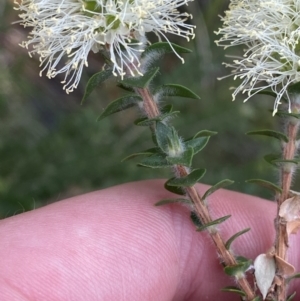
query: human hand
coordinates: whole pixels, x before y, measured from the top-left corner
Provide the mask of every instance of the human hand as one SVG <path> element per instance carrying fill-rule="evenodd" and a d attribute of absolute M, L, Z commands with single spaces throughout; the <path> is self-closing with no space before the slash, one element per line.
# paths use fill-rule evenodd
<path fill-rule="evenodd" d="M 152 180 L 126 184 L 61 201 L 36 210 L 5 219 L 0 222 L 0 255 L 2 259 L 0 270 L 0 301 L 66 301 L 120 301 L 156 301 L 239 300 L 238 296 L 220 291 L 222 287 L 235 284 L 223 272 L 212 242 L 207 234 L 195 231 L 195 226 L 191 223 L 188 210 L 177 204 L 158 207 L 153 206 L 159 200 L 172 197 L 163 187 L 163 180 Z M 237 255 L 255 258 L 258 254 L 266 252 L 273 244 L 274 236 L 273 222 L 276 209 L 274 204 L 255 197 L 229 191 L 222 190 L 213 194 L 209 201 L 212 213 L 215 218 L 230 214 L 233 216 L 219 227 L 225 239 L 244 228 L 251 227 L 251 231 L 238 238 L 233 244 L 233 249 Z M 299 271 L 300 265 L 300 252 L 296 252 L 299 245 L 294 234 L 291 241 L 290 261 Z M 199 190 L 203 192 L 208 188 L 199 184 Z"/>

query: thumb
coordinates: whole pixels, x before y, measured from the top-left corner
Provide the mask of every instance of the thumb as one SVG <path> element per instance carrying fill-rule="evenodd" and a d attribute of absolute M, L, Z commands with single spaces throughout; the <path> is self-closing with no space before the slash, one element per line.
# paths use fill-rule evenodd
<path fill-rule="evenodd" d="M 155 300 L 159 301 L 182 300 L 238 300 L 235 295 L 223 293 L 219 289 L 232 283 L 222 270 L 214 246 L 207 234 L 196 232 L 194 225 L 190 222 L 188 210 L 178 205 L 156 207 L 152 205 L 162 199 L 174 197 L 163 189 L 163 181 L 154 180 L 122 185 L 76 197 L 6 219 L 0 222 L 0 256 L 4 261 L 0 269 L 0 300 L 32 300 L 55 301 L 71 300 L 78 301 L 110 300 L 139 301 Z M 232 246 L 236 254 L 254 258 L 271 247 L 274 239 L 273 220 L 276 212 L 274 204 L 257 198 L 233 192 L 223 190 L 213 194 L 210 199 L 211 212 L 215 218 L 232 213 L 232 217 L 219 227 L 225 239 L 242 229 L 250 226 L 252 230 L 239 238 Z M 294 264 L 299 263 L 295 251 L 291 257 Z M 207 186 L 199 185 L 199 190 L 205 191 Z M 293 241 L 292 250 L 296 247 Z"/>

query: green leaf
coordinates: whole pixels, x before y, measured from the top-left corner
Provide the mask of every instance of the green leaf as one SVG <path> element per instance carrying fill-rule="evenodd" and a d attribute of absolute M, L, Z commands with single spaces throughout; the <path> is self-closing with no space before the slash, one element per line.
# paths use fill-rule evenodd
<path fill-rule="evenodd" d="M 178 203 L 185 204 L 190 204 L 188 205 L 192 204 L 191 200 L 183 198 L 179 198 L 175 199 L 165 199 L 160 201 L 155 204 L 155 206 L 160 206 L 168 204 Z"/>
<path fill-rule="evenodd" d="M 260 179 L 252 179 L 245 181 L 248 183 L 253 183 L 261 186 L 268 189 L 272 190 L 273 192 L 281 194 L 282 193 L 282 189 L 278 186 L 268 181 L 267 181 Z"/>
<path fill-rule="evenodd" d="M 222 287 L 221 291 L 226 292 L 230 292 L 238 294 L 244 297 L 245 296 L 246 296 L 245 292 L 244 292 L 240 289 L 234 286 L 228 286 L 223 288 Z"/>
<path fill-rule="evenodd" d="M 119 82 L 119 83 L 116 84 L 116 86 L 128 92 L 134 93 L 134 89 L 130 87 L 125 86 Z"/>
<path fill-rule="evenodd" d="M 190 148 L 189 147 L 193 148 L 195 154 L 201 151 L 207 144 L 210 138 L 208 135 L 207 137 L 203 137 L 193 138 L 190 140 L 184 141 L 186 148 Z"/>
<path fill-rule="evenodd" d="M 174 128 L 167 125 L 161 122 L 157 122 L 156 125 L 156 139 L 159 147 L 166 153 L 170 152 L 169 151 L 170 140 L 173 138 L 174 130 Z"/>
<path fill-rule="evenodd" d="M 239 265 L 241 265 L 241 271 L 246 272 L 251 266 L 253 262 L 252 261 L 252 260 L 242 256 L 237 256 L 235 257 L 238 264 Z"/>
<path fill-rule="evenodd" d="M 295 273 L 297 274 L 294 274 L 286 279 L 287 283 L 288 283 L 292 280 L 298 278 L 300 278 L 300 273 Z"/>
<path fill-rule="evenodd" d="M 224 269 L 224 271 L 227 275 L 232 276 L 237 276 L 242 273 L 245 273 L 247 269 L 248 269 L 250 265 L 248 266 L 244 263 L 239 263 L 239 264 L 231 266 L 226 266 Z"/>
<path fill-rule="evenodd" d="M 258 94 L 270 96 L 276 98 L 277 98 L 277 94 L 274 92 L 270 90 L 264 90 L 260 91 L 254 94 Z M 285 102 L 287 103 L 288 102 L 287 98 L 286 98 L 283 96 L 280 98 Z"/>
<path fill-rule="evenodd" d="M 266 95 L 271 96 L 275 98 L 277 97 L 277 94 L 275 92 L 268 90 L 263 90 L 256 93 L 257 94 Z"/>
<path fill-rule="evenodd" d="M 201 220 L 199 218 L 196 212 L 195 211 L 191 211 L 190 216 L 191 219 L 194 225 L 198 228 L 202 226 Z"/>
<path fill-rule="evenodd" d="M 141 167 L 156 168 L 162 168 L 171 167 L 172 165 L 166 159 L 165 155 L 159 154 L 156 154 L 149 156 L 141 160 L 137 165 Z"/>
<path fill-rule="evenodd" d="M 252 261 L 252 260 L 242 256 L 237 256 L 235 257 L 238 263 L 243 263 L 251 265 Z"/>
<path fill-rule="evenodd" d="M 159 70 L 159 68 L 153 68 L 155 69 L 151 69 L 142 76 L 132 77 L 125 78 L 124 80 L 118 82 L 122 85 L 126 87 L 137 88 L 146 88 L 153 79 L 158 72 Z"/>
<path fill-rule="evenodd" d="M 107 106 L 99 117 L 98 120 L 99 121 L 108 116 L 121 111 L 137 105 L 138 102 L 142 101 L 142 98 L 139 96 L 135 94 L 130 94 L 125 96 L 124 96 L 112 102 Z"/>
<path fill-rule="evenodd" d="M 275 163 L 279 164 L 283 164 L 288 163 L 297 164 L 295 165 L 299 164 L 299 160 L 293 159 L 289 160 L 281 159 L 277 159 L 273 160 L 274 165 Z"/>
<path fill-rule="evenodd" d="M 155 153 L 159 153 L 160 149 L 158 148 L 152 148 L 141 152 L 132 154 L 128 156 L 123 159 L 122 159 L 121 163 L 122 162 L 135 158 L 139 156 L 149 156 Z"/>
<path fill-rule="evenodd" d="M 288 137 L 284 134 L 280 132 L 271 130 L 259 130 L 257 131 L 251 131 L 246 133 L 246 135 L 262 135 L 266 136 L 273 137 L 281 141 L 283 141 L 287 143 L 289 141 Z"/>
<path fill-rule="evenodd" d="M 200 180 L 204 175 L 206 171 L 205 169 L 195 169 L 188 175 L 184 177 L 178 178 L 174 178 L 169 180 L 168 183 L 169 186 L 186 187 L 191 187 L 195 185 L 196 183 L 200 181 Z"/>
<path fill-rule="evenodd" d="M 268 163 L 276 167 L 278 166 L 274 163 L 274 160 L 277 160 L 281 158 L 281 154 L 268 154 L 264 156 L 264 160 Z"/>
<path fill-rule="evenodd" d="M 191 167 L 192 163 L 192 161 L 194 154 L 193 148 L 188 148 L 180 155 L 182 156 L 172 157 L 168 156 L 167 159 L 167 161 L 173 165 L 185 165 L 183 166 Z"/>
<path fill-rule="evenodd" d="M 189 98 L 194 99 L 200 99 L 200 97 L 189 89 L 181 85 L 173 84 L 167 84 L 158 88 L 158 90 L 154 92 L 164 96 L 173 96 Z"/>
<path fill-rule="evenodd" d="M 148 126 L 152 124 L 153 122 L 162 121 L 167 118 L 174 117 L 172 116 L 181 112 L 178 111 L 174 111 L 169 113 L 163 114 L 162 114 L 154 118 L 150 118 L 152 119 L 146 117 L 142 118 L 140 118 L 134 121 L 134 124 L 140 126 Z"/>
<path fill-rule="evenodd" d="M 226 180 L 223 180 L 219 182 L 210 188 L 206 191 L 202 198 L 203 200 L 207 199 L 207 197 L 219 189 L 223 188 L 230 185 L 234 183 L 235 182 L 228 179 L 224 179 Z"/>
<path fill-rule="evenodd" d="M 191 164 L 194 153 L 192 148 L 190 148 L 183 150 L 182 144 L 174 127 L 169 126 L 161 122 L 156 122 L 156 140 L 157 144 L 161 149 L 164 153 L 169 154 L 167 161 L 171 164 L 175 165 L 176 164 L 180 165 L 191 166 Z"/>
<path fill-rule="evenodd" d="M 163 115 L 164 114 L 171 113 L 173 109 L 173 105 L 171 104 L 167 104 L 169 105 L 164 105 L 166 106 L 162 107 L 161 111 Z"/>
<path fill-rule="evenodd" d="M 193 140 L 194 139 L 198 137 L 209 137 L 213 136 L 217 134 L 217 132 L 207 130 L 203 130 L 201 131 L 200 131 L 193 136 Z"/>
<path fill-rule="evenodd" d="M 297 158 L 289 160 L 282 159 L 280 154 L 269 154 L 264 156 L 264 160 L 270 164 L 276 167 L 279 167 L 281 163 L 282 164 L 286 163 L 291 164 L 289 163 L 295 164 L 299 164 L 299 159 Z"/>
<path fill-rule="evenodd" d="M 143 118 L 139 118 L 134 121 L 134 124 L 140 126 L 148 126 L 154 122 L 147 117 L 141 117 Z"/>
<path fill-rule="evenodd" d="M 82 105 L 83 103 L 91 93 L 99 84 L 104 82 L 106 80 L 111 76 L 112 76 L 112 70 L 104 70 L 102 71 L 97 73 L 92 76 L 89 80 L 85 88 L 85 92 L 81 102 Z"/>
<path fill-rule="evenodd" d="M 184 189 L 180 187 L 174 186 L 170 186 L 168 185 L 169 181 L 175 179 L 173 178 L 169 179 L 164 185 L 165 189 L 173 193 L 180 195 L 186 195 L 186 193 Z"/>
<path fill-rule="evenodd" d="M 289 112 L 278 110 L 280 111 L 277 111 L 275 115 L 279 116 L 280 117 L 292 117 L 298 119 L 300 119 L 300 114 L 296 113 L 287 113 Z"/>
<path fill-rule="evenodd" d="M 235 234 L 228 239 L 225 245 L 226 249 L 229 250 L 231 245 L 234 240 L 243 234 L 249 231 L 250 229 L 251 228 L 247 228 Z"/>
<path fill-rule="evenodd" d="M 222 217 L 213 221 L 202 226 L 197 229 L 197 231 L 202 231 L 209 227 L 220 224 L 221 223 L 225 221 L 229 218 L 231 217 L 231 215 L 227 215 L 227 216 Z"/>
<path fill-rule="evenodd" d="M 297 82 L 297 83 L 290 85 L 287 90 L 289 93 L 295 94 L 299 94 L 300 92 L 300 82 Z"/>
<path fill-rule="evenodd" d="M 296 296 L 296 292 L 294 292 L 294 293 L 288 296 L 286 300 L 287 301 L 292 301 L 295 296 Z"/>
<path fill-rule="evenodd" d="M 174 49 L 177 54 L 184 53 L 189 53 L 193 52 L 191 50 L 180 46 L 173 43 L 163 42 L 160 42 L 152 44 L 150 46 L 146 48 L 144 52 L 142 54 L 142 58 L 146 56 L 152 52 L 153 53 L 158 54 L 157 60 L 158 59 L 168 53 L 174 53 Z"/>

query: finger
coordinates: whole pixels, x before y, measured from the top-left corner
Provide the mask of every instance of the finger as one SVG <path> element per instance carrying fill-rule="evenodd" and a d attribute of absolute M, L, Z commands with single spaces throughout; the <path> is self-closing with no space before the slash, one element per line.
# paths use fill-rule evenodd
<path fill-rule="evenodd" d="M 59 202 L 34 211 L 3 220 L 0 225 L 0 255 L 5 261 L 0 270 L 0 300 L 79 300 L 140 300 L 219 300 L 235 300 L 233 296 L 220 293 L 220 287 L 232 284 L 222 271 L 214 246 L 206 234 L 196 232 L 189 218 L 189 214 L 187 209 L 177 205 L 154 207 L 154 203 L 171 195 L 162 188 L 162 181 L 147 181 L 123 185 Z M 225 238 L 246 227 L 252 226 L 252 230 L 233 244 L 234 253 L 254 258 L 272 245 L 274 233 L 272 223 L 275 212 L 273 204 L 259 199 L 227 191 L 216 192 L 211 198 L 210 203 L 214 217 L 218 217 L 233 212 L 233 217 L 221 226 L 221 231 Z"/>

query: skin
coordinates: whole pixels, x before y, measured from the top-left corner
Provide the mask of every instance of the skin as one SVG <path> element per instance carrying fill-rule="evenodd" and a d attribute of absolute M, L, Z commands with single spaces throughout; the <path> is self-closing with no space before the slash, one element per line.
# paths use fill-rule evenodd
<path fill-rule="evenodd" d="M 206 233 L 196 231 L 189 218 L 189 210 L 178 204 L 167 205 L 159 207 L 153 206 L 157 201 L 175 196 L 163 189 L 163 180 L 152 180 L 126 184 L 72 198 L 52 204 L 36 210 L 5 219 L 0 222 L 0 256 L 2 260 L 0 271 L 0 300 L 17 301 L 34 300 L 53 301 L 115 301 L 145 301 L 240 300 L 236 294 L 220 292 L 220 288 L 235 284 L 222 271 L 214 246 Z M 276 209 L 273 203 L 254 197 L 230 191 L 221 190 L 210 196 L 209 204 L 214 219 L 232 213 L 232 217 L 219 227 L 225 239 L 237 232 L 250 226 L 252 230 L 238 239 L 232 244 L 235 254 L 245 256 L 253 259 L 259 254 L 266 252 L 272 245 L 274 237 L 273 221 Z M 300 257 L 297 253 L 297 235 L 293 235 L 291 240 L 290 259 L 298 271 L 300 267 Z M 203 193 L 208 187 L 199 184 L 199 191 Z"/>

